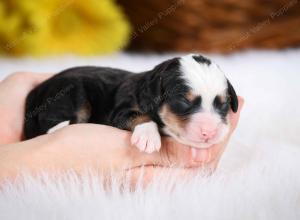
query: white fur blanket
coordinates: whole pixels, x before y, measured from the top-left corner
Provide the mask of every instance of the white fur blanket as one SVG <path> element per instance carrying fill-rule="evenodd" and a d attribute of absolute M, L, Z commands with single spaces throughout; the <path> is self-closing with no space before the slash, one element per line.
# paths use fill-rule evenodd
<path fill-rule="evenodd" d="M 226 56 L 210 55 L 227 74 L 238 93 L 245 98 L 245 104 L 241 117 L 239 126 L 228 147 L 217 171 L 213 176 L 206 178 L 198 176 L 189 182 L 179 184 L 171 191 L 159 185 L 158 181 L 144 191 L 139 190 L 134 193 L 127 192 L 119 193 L 116 189 L 107 194 L 96 181 L 100 180 L 95 176 L 87 177 L 82 182 L 72 175 L 67 175 L 54 179 L 44 176 L 39 179 L 34 179 L 29 176 L 25 176 L 22 185 L 16 186 L 8 183 L 0 189 L 0 219 L 129 219 L 226 219 L 300 219 L 300 101 L 300 50 L 275 52 L 253 51 Z M 152 68 L 156 64 L 171 55 L 150 55 L 146 56 L 123 54 L 118 54 L 113 56 L 98 58 L 88 58 L 68 57 L 37 60 L 33 59 L 0 59 L 0 79 L 11 72 L 19 70 L 44 71 L 57 71 L 75 65 L 103 65 L 123 68 L 136 71 Z"/>

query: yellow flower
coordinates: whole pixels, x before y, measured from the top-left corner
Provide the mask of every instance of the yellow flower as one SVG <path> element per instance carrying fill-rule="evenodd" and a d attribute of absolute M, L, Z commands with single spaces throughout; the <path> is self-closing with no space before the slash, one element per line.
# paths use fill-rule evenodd
<path fill-rule="evenodd" d="M 34 55 L 53 55 L 66 53 L 91 54 L 108 53 L 123 48 L 128 41 L 130 29 L 127 21 L 113 0 L 26 0 L 22 1 L 18 0 L 4 0 L 0 5 L 0 41 L 2 44 L 2 48 L 1 52 L 17 55 L 29 54 Z"/>

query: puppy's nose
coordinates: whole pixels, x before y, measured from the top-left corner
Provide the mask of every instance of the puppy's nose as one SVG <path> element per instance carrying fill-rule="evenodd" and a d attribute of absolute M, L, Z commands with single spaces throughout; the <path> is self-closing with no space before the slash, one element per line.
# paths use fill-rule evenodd
<path fill-rule="evenodd" d="M 205 139 L 211 139 L 216 135 L 217 129 L 211 129 L 213 130 L 205 129 L 201 129 L 201 136 Z"/>

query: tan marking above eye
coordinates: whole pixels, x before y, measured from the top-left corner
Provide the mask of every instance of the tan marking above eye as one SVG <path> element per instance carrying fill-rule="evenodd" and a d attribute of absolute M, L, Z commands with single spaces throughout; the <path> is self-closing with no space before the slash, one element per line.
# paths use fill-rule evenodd
<path fill-rule="evenodd" d="M 198 96 L 194 94 L 190 91 L 186 94 L 186 98 L 191 102 Z"/>
<path fill-rule="evenodd" d="M 225 103 L 227 100 L 227 96 L 225 95 L 217 95 L 220 97 L 220 101 L 223 103 Z"/>
<path fill-rule="evenodd" d="M 159 112 L 159 114 L 163 122 L 171 131 L 177 135 L 179 135 L 186 126 L 188 120 L 185 119 L 178 116 L 170 110 L 169 106 L 166 104 L 164 104 L 161 108 Z"/>

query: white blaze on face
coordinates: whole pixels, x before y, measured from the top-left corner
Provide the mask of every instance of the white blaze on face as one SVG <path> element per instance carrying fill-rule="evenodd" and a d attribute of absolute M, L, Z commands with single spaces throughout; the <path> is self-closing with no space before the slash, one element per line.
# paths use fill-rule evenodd
<path fill-rule="evenodd" d="M 193 57 L 195 55 L 189 55 L 181 57 L 180 62 L 180 66 L 183 77 L 190 87 L 194 95 L 200 95 L 202 99 L 202 109 L 206 112 L 213 112 L 213 104 L 212 106 L 214 100 L 217 95 L 224 95 L 226 91 L 227 87 L 227 82 L 224 74 L 215 63 L 212 62 L 210 65 L 198 63 Z"/>
<path fill-rule="evenodd" d="M 226 94 L 227 86 L 227 81 L 224 74 L 215 63 L 207 64 L 198 62 L 192 57 L 198 55 L 189 55 L 181 58 L 180 60 L 182 76 L 190 88 L 193 95 L 197 96 L 201 96 L 201 107 L 200 111 L 193 114 L 183 133 L 180 138 L 182 142 L 193 145 L 198 145 L 194 147 L 208 147 L 212 144 L 220 142 L 226 135 L 229 129 L 227 125 L 223 123 L 221 117 L 215 110 L 213 104 L 217 95 L 223 96 Z"/>

